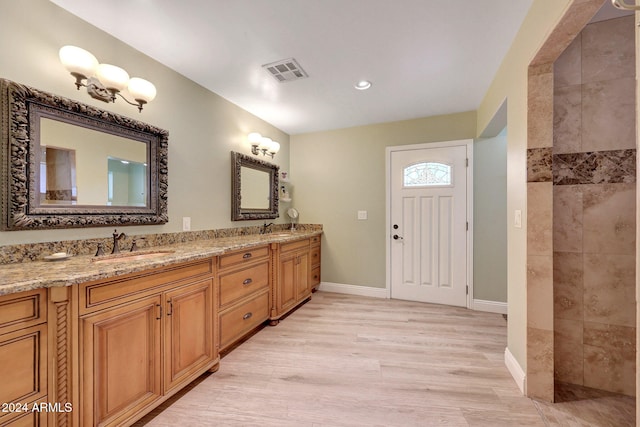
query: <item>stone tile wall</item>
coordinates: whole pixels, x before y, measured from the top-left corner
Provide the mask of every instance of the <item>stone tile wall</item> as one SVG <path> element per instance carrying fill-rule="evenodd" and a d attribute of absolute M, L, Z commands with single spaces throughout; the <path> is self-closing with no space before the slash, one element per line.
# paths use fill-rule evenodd
<path fill-rule="evenodd" d="M 554 380 L 635 396 L 635 218 L 636 200 L 635 59 L 634 18 L 629 16 L 587 25 L 581 33 L 555 62 L 554 70 L 553 123 L 553 147 L 551 151 L 529 153 L 532 176 L 541 176 L 535 165 L 552 163 L 553 199 L 553 234 Z"/>

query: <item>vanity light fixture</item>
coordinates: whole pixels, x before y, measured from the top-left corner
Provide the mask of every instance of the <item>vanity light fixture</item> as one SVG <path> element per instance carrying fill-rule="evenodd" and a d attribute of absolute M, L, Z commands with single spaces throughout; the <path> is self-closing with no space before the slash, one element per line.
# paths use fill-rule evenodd
<path fill-rule="evenodd" d="M 267 155 L 273 158 L 280 148 L 280 144 L 278 142 L 274 141 L 267 137 L 263 137 L 260 133 L 253 132 L 248 135 L 248 140 L 251 145 L 251 150 L 252 154 L 257 155 L 261 153 L 266 156 Z"/>
<path fill-rule="evenodd" d="M 126 102 L 137 107 L 141 113 L 145 104 L 153 100 L 156 95 L 156 88 L 151 82 L 137 77 L 130 78 L 127 72 L 122 68 L 109 64 L 100 64 L 94 55 L 79 47 L 67 45 L 62 47 L 59 52 L 60 61 L 76 80 L 75 84 L 78 90 L 82 87 L 86 87 L 89 95 L 94 98 L 107 102 L 115 102 L 117 94 Z M 120 93 L 126 87 L 130 95 L 134 98 L 135 102 L 131 102 Z"/>
<path fill-rule="evenodd" d="M 354 85 L 355 89 L 360 90 L 365 90 L 370 88 L 372 84 L 370 81 L 366 80 L 361 80 Z"/>

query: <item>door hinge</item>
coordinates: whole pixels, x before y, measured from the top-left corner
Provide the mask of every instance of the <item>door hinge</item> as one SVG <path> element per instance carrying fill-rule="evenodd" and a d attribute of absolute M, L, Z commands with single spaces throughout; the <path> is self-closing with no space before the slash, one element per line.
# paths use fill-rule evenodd
<path fill-rule="evenodd" d="M 469 293 L 469 287 L 467 284 L 466 289 L 466 295 L 470 294 Z"/>
<path fill-rule="evenodd" d="M 466 222 L 466 229 L 468 232 L 469 228 L 469 224 L 470 223 Z"/>
<path fill-rule="evenodd" d="M 469 160 L 470 159 L 466 158 L 466 167 L 470 166 L 469 165 Z"/>

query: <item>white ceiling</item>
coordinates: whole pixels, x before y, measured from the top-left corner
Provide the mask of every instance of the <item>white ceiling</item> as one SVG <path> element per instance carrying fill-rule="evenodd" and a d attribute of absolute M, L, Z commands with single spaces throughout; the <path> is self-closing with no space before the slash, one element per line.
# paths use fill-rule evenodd
<path fill-rule="evenodd" d="M 533 0 L 192 0 L 51 0 L 58 5 L 286 132 L 294 134 L 474 110 L 478 107 Z M 263 69 L 261 65 L 294 56 L 310 78 L 280 84 Z M 374 85 L 367 91 L 354 90 L 353 84 L 360 79 L 370 80 Z M 153 82 L 153 75 L 141 76 Z"/>

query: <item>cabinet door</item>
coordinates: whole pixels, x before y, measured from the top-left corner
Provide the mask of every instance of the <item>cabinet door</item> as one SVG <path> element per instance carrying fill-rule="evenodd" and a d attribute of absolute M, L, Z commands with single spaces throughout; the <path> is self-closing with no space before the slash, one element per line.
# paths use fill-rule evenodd
<path fill-rule="evenodd" d="M 165 347 L 165 392 L 179 385 L 181 381 L 188 380 L 196 371 L 214 360 L 213 327 L 214 314 L 213 309 L 213 279 L 208 279 L 170 291 L 165 294 L 166 307 L 164 343 Z"/>
<path fill-rule="evenodd" d="M 279 265 L 279 280 L 277 292 L 277 303 L 278 313 L 281 314 L 288 308 L 296 304 L 297 290 L 296 286 L 297 280 L 297 255 L 295 252 L 280 256 Z"/>
<path fill-rule="evenodd" d="M 162 310 L 160 295 L 149 297 L 103 311 L 86 317 L 81 320 L 82 388 L 82 404 L 81 425 L 119 425 L 161 396 L 161 324 Z"/>
<path fill-rule="evenodd" d="M 297 298 L 297 302 L 299 302 L 306 298 L 311 292 L 310 283 L 310 259 L 308 251 L 303 251 L 297 253 L 296 274 L 296 282 Z"/>
<path fill-rule="evenodd" d="M 1 381 L 0 392 L 0 403 L 13 404 L 24 404 L 40 398 L 46 395 L 47 391 L 47 324 L 32 327 L 6 334 L 0 336 L 0 377 Z"/>

